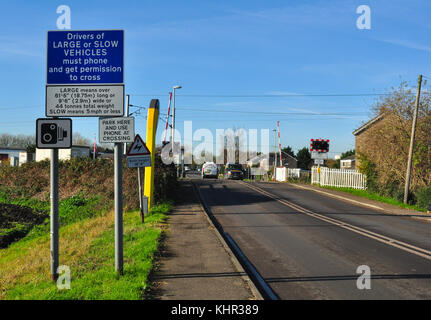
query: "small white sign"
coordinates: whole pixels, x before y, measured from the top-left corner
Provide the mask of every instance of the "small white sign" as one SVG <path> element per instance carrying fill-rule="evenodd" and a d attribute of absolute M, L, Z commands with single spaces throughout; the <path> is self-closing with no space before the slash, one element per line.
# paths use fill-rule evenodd
<path fill-rule="evenodd" d="M 324 160 L 322 159 L 314 159 L 314 164 L 319 165 L 323 165 L 324 164 Z"/>
<path fill-rule="evenodd" d="M 323 153 L 319 152 L 313 151 L 311 153 L 311 159 L 328 159 L 328 153 L 324 152 L 326 153 Z"/>
<path fill-rule="evenodd" d="M 99 118 L 99 143 L 124 143 L 133 142 L 135 137 L 134 130 L 134 117 L 117 117 L 113 118 Z"/>
<path fill-rule="evenodd" d="M 37 148 L 42 149 L 64 149 L 71 148 L 72 144 L 72 119 L 43 119 L 41 118 L 36 120 L 36 144 Z"/>
<path fill-rule="evenodd" d="M 146 167 L 152 166 L 151 165 L 151 155 L 144 155 L 142 156 L 131 156 L 127 157 L 127 163 L 129 168 Z"/>

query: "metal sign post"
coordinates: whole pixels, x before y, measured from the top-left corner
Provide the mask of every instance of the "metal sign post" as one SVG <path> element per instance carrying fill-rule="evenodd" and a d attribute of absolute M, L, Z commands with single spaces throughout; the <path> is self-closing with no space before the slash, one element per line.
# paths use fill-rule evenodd
<path fill-rule="evenodd" d="M 63 119 L 51 118 L 45 119 L 41 118 L 36 120 L 36 146 L 40 149 L 51 149 L 50 156 L 50 258 L 50 271 L 51 279 L 56 281 L 58 277 L 59 255 L 59 181 L 58 148 L 70 148 L 72 143 L 72 123 L 71 119 Z"/>
<path fill-rule="evenodd" d="M 127 153 L 127 162 L 129 168 L 138 168 L 138 175 L 139 197 L 140 209 L 141 221 L 144 222 L 144 218 L 148 211 L 148 197 L 143 197 L 142 190 L 142 179 L 141 168 L 151 166 L 151 154 L 142 138 L 137 134 Z"/>
<path fill-rule="evenodd" d="M 122 275 L 123 273 L 123 205 L 122 182 L 122 143 L 115 143 L 114 148 L 114 187 L 115 209 L 115 271 Z"/>
<path fill-rule="evenodd" d="M 51 260 L 50 267 L 51 279 L 56 281 L 58 277 L 59 255 L 59 198 L 58 187 L 59 183 L 58 166 L 58 149 L 51 149 L 50 170 L 50 246 Z"/>

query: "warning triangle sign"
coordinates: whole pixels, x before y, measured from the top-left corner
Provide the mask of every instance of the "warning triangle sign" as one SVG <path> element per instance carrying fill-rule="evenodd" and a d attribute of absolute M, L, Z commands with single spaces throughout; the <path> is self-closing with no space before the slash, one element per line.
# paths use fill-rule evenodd
<path fill-rule="evenodd" d="M 146 145 L 138 133 L 135 137 L 134 141 L 130 147 L 127 153 L 128 157 L 129 156 L 147 155 L 151 154 Z"/>

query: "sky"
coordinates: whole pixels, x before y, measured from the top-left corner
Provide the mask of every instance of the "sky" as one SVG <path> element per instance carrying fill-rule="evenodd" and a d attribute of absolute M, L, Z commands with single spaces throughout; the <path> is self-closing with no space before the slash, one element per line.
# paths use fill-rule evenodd
<path fill-rule="evenodd" d="M 232 0 L 122 1 L 100 0 L 72 1 L 0 1 L 2 8 L 0 15 L 0 91 L 0 133 L 35 135 L 36 118 L 45 118 L 46 52 L 47 31 L 57 29 L 57 7 L 64 4 L 71 8 L 71 30 L 125 29 L 125 89 L 133 106 L 148 107 L 151 99 L 159 99 L 161 116 L 157 136 L 161 137 L 167 110 L 169 93 L 176 84 L 183 87 L 176 91 L 176 126 L 182 134 L 184 121 L 192 121 L 193 131 L 203 128 L 208 129 L 216 136 L 216 129 L 270 129 L 269 149 L 273 148 L 273 131 L 280 120 L 281 146 L 291 146 L 295 151 L 309 145 L 311 137 L 330 139 L 330 157 L 354 148 L 353 131 L 372 117 L 371 108 L 381 94 L 388 93 L 403 80 L 415 88 L 419 74 L 431 75 L 431 2 L 424 0 L 401 1 L 397 0 L 253 1 Z M 98 118 L 73 118 L 73 130 L 93 141 L 98 132 Z M 371 29 L 358 29 L 357 20 L 360 15 L 356 11 L 360 5 L 368 5 L 371 11 Z M 135 132 L 145 137 L 146 123 L 146 109 L 135 117 Z"/>

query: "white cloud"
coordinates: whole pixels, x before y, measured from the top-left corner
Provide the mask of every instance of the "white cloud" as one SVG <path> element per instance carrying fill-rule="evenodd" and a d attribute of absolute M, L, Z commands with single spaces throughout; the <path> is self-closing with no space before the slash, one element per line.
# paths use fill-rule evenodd
<path fill-rule="evenodd" d="M 424 45 L 407 41 L 395 39 L 375 39 L 382 42 L 383 42 L 392 44 L 408 48 L 413 49 L 429 52 L 431 52 L 431 46 Z"/>

